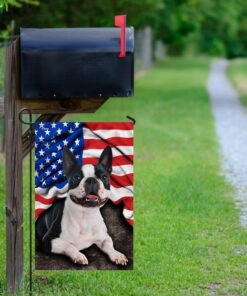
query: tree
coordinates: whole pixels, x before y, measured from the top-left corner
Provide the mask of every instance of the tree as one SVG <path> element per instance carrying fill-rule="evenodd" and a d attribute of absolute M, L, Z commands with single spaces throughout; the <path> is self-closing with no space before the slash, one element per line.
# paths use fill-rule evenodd
<path fill-rule="evenodd" d="M 37 0 L 0 0 L 0 12 L 3 12 L 5 10 L 7 11 L 9 6 L 12 6 L 18 8 L 20 8 L 24 5 L 22 4 L 27 4 L 38 5 L 39 3 L 39 1 Z"/>
<path fill-rule="evenodd" d="M 201 3 L 199 7 L 199 12 L 201 15 L 199 35 L 200 50 L 203 52 L 208 53 L 212 55 L 224 55 L 228 57 L 233 57 L 234 55 L 235 48 L 241 47 L 242 40 L 238 38 L 239 25 L 240 25 L 239 19 L 245 5 L 243 0 L 230 0 L 226 1 L 224 0 L 212 1 L 207 0 L 207 1 Z"/>
<path fill-rule="evenodd" d="M 23 26 L 42 27 L 78 27 L 109 26 L 113 26 L 114 15 L 119 14 L 128 14 L 128 23 L 138 28 L 147 24 L 148 24 L 156 12 L 159 4 L 162 0 L 112 0 L 96 0 L 92 1 L 84 0 L 41 0 L 39 6 L 35 7 L 24 4 L 22 7 L 21 11 L 13 7 L 9 9 L 8 13 L 4 13 L 0 21 L 0 26 L 7 26 L 11 19 L 15 19 L 17 27 Z"/>
<path fill-rule="evenodd" d="M 163 0 L 162 6 L 160 5 L 154 24 L 155 34 L 158 39 L 162 39 L 167 46 L 170 53 L 177 55 L 183 53 L 186 47 L 187 41 L 188 36 L 193 32 L 197 30 L 199 26 L 199 19 L 197 11 L 198 3 L 197 1 L 185 0 Z"/>
<path fill-rule="evenodd" d="M 163 39 L 167 46 L 171 54 L 181 54 L 185 52 L 187 48 L 193 45 L 199 52 L 214 55 L 232 57 L 240 55 L 247 55 L 246 44 L 246 7 L 245 0 L 206 0 L 202 1 L 198 0 L 163 0 L 163 3 L 157 13 L 156 21 L 154 23 L 155 32 L 157 37 Z"/>

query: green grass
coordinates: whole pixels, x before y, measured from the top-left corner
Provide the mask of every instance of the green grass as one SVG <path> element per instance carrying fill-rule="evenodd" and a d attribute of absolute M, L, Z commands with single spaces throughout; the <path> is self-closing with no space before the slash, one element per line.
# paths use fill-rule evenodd
<path fill-rule="evenodd" d="M 162 295 L 247 295 L 246 280 L 247 245 L 246 230 L 242 229 L 239 222 L 239 213 L 235 208 L 232 190 L 220 174 L 218 150 L 210 105 L 205 87 L 209 68 L 209 60 L 170 59 L 160 63 L 136 81 L 135 98 L 111 99 L 96 114 L 69 116 L 67 120 L 96 121 L 119 121 L 126 120 L 125 115 L 133 116 L 137 122 L 135 129 L 135 222 L 134 271 L 34 271 L 34 295 Z M 0 223 L 1 230 L 0 263 L 4 267 L 4 199 L 2 197 Z M 5 271 L 3 267 L 0 271 L 0 284 L 5 292 Z M 28 226 L 27 212 L 25 212 L 25 223 L 24 228 Z M 27 198 L 25 195 L 25 211 L 28 207 Z M 26 187 L 28 176 L 24 175 Z M 3 184 L 3 175 L 0 180 Z"/>
<path fill-rule="evenodd" d="M 233 84 L 240 94 L 243 103 L 247 108 L 247 59 L 237 59 L 232 61 L 228 69 L 228 74 Z"/>

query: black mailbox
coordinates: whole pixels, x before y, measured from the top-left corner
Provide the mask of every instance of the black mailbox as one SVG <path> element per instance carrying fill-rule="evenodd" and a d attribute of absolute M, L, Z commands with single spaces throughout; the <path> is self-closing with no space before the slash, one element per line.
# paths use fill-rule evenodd
<path fill-rule="evenodd" d="M 134 29 L 131 27 L 127 27 L 125 33 L 125 47 L 126 53 L 124 57 L 119 57 L 121 28 L 77 28 L 55 29 L 21 29 L 21 97 L 25 99 L 32 98 L 41 98 L 45 99 L 58 98 L 78 98 L 101 97 L 125 97 L 133 95 L 134 60 Z"/>

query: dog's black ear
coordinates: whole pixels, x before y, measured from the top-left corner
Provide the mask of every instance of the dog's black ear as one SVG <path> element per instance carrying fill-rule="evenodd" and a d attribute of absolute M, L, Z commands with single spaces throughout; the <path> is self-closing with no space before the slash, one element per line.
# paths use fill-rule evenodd
<path fill-rule="evenodd" d="M 78 164 L 75 157 L 68 147 L 65 146 L 63 149 L 62 153 L 63 161 L 63 169 L 66 176 L 68 178 L 73 170 L 78 166 Z"/>
<path fill-rule="evenodd" d="M 107 146 L 103 151 L 101 155 L 99 160 L 99 164 L 102 164 L 109 173 L 111 173 L 112 169 L 112 159 L 113 155 L 112 154 L 112 150 L 110 146 Z"/>

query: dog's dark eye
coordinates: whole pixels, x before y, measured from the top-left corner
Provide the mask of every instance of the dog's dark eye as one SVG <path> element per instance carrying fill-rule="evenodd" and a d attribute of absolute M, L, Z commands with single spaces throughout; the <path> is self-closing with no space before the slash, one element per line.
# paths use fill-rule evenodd
<path fill-rule="evenodd" d="M 74 175 L 69 181 L 69 185 L 70 189 L 72 189 L 78 186 L 82 178 L 82 175 L 78 174 Z"/>
<path fill-rule="evenodd" d="M 80 181 L 81 180 L 81 176 L 79 175 L 77 175 L 73 177 L 73 181 Z"/>
<path fill-rule="evenodd" d="M 74 186 L 79 184 L 82 178 L 81 175 L 77 175 L 73 176 L 70 183 L 72 183 Z"/>
<path fill-rule="evenodd" d="M 102 177 L 103 180 L 106 180 L 107 178 L 106 174 L 105 176 L 104 174 Z"/>

